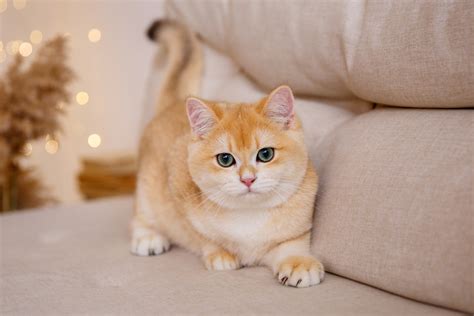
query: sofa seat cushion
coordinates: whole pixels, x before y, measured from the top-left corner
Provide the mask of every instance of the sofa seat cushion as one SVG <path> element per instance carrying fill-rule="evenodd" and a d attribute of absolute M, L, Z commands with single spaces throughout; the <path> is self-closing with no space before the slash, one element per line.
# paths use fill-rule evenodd
<path fill-rule="evenodd" d="M 160 256 L 152 257 L 139 257 L 129 254 L 128 223 L 132 213 L 132 198 L 116 198 L 108 200 L 51 209 L 34 210 L 0 217 L 1 233 L 1 314 L 33 315 L 104 314 L 151 315 L 162 314 L 216 314 L 267 314 L 370 315 L 458 315 L 458 313 L 409 300 L 330 274 L 321 286 L 305 289 L 296 289 L 281 286 L 266 268 L 248 268 L 226 272 L 210 272 L 205 269 L 199 258 L 181 249 L 174 249 Z"/>
<path fill-rule="evenodd" d="M 473 134 L 474 110 L 409 109 L 381 108 L 358 116 L 345 123 L 325 138 L 322 145 L 309 149 L 320 176 L 320 190 L 316 203 L 315 227 L 313 243 L 314 250 L 322 259 L 329 271 L 414 299 L 474 313 L 474 265 L 473 152 L 474 145 Z"/>

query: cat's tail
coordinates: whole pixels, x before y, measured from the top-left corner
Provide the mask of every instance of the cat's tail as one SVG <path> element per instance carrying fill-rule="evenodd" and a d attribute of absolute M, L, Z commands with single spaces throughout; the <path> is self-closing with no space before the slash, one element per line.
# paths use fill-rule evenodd
<path fill-rule="evenodd" d="M 166 64 L 158 98 L 158 102 L 156 108 L 156 114 L 169 106 L 183 101 L 190 95 L 198 95 L 201 79 L 201 75 L 203 63 L 202 56 L 202 50 L 199 42 L 194 34 L 178 22 L 166 19 L 162 19 L 154 22 L 148 29 L 147 34 L 150 39 L 162 45 L 166 56 Z M 155 67 L 159 68 L 157 62 Z"/>

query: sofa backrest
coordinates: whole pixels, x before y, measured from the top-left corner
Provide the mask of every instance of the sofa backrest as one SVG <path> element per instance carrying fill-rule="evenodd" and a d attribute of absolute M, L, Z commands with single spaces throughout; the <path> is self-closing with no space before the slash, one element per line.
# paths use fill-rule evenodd
<path fill-rule="evenodd" d="M 359 98 L 376 103 L 410 107 L 472 107 L 474 103 L 474 1 L 468 0 L 446 1 L 274 1 L 202 1 L 180 0 L 168 2 L 169 14 L 185 22 L 209 43 L 234 58 L 249 75 L 268 90 L 282 84 L 289 84 L 297 94 L 334 98 Z"/>

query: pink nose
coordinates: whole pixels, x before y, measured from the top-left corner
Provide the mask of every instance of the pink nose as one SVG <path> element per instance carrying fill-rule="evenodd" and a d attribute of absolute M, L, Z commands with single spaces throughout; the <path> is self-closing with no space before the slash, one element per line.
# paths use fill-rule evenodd
<path fill-rule="evenodd" d="M 250 177 L 252 178 L 241 178 L 240 181 L 246 185 L 249 189 L 252 184 L 256 179 L 255 177 Z"/>

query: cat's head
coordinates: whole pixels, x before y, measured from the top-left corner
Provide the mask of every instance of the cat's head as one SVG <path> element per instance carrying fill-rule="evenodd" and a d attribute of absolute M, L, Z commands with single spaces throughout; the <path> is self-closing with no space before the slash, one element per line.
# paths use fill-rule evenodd
<path fill-rule="evenodd" d="M 294 99 L 291 89 L 286 86 L 281 86 L 273 91 L 269 96 L 254 104 L 228 104 L 208 102 L 195 98 L 188 98 L 186 102 L 187 112 L 192 132 L 192 138 L 188 150 L 188 167 L 194 181 L 208 198 L 224 208 L 236 209 L 243 208 L 265 208 L 274 207 L 284 202 L 296 191 L 304 176 L 307 168 L 308 156 L 304 143 L 301 125 L 294 112 Z"/>

